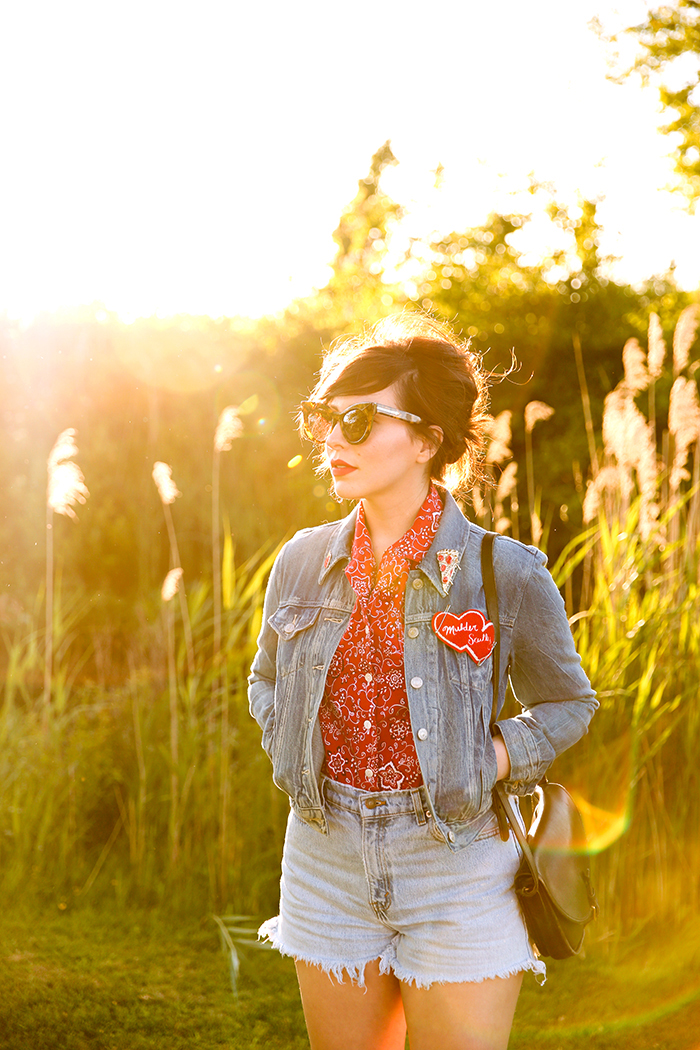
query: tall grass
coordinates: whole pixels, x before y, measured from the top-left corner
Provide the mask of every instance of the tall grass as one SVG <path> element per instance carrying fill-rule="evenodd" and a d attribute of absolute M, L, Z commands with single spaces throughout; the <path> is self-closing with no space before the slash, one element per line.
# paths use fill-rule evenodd
<path fill-rule="evenodd" d="M 245 682 L 261 620 L 264 588 L 275 551 L 263 550 L 245 564 L 236 564 L 232 531 L 219 517 L 218 471 L 228 440 L 221 430 L 214 446 L 212 498 L 212 575 L 199 580 L 186 566 L 188 589 L 144 597 L 141 627 L 132 638 L 120 686 L 108 689 L 103 682 L 119 680 L 118 669 L 89 679 L 90 644 L 80 626 L 84 609 L 57 573 L 52 618 L 52 705 L 45 707 L 43 680 L 46 631 L 42 626 L 43 589 L 33 610 L 0 627 L 7 677 L 0 714 L 0 899 L 31 891 L 62 907 L 104 895 L 142 903 L 167 902 L 220 913 L 256 914 L 274 907 L 287 802 L 271 783 L 269 766 L 247 710 Z M 699 312 L 693 308 L 680 316 L 669 363 L 657 318 L 651 317 L 648 352 L 632 341 L 623 350 L 625 377 L 606 402 L 602 433 L 596 433 L 587 398 L 583 347 L 576 347 L 591 463 L 581 531 L 552 568 L 563 591 L 585 668 L 599 693 L 601 707 L 586 738 L 559 760 L 554 772 L 577 792 L 597 857 L 596 874 L 603 915 L 597 936 L 610 941 L 654 917 L 679 920 L 699 906 L 700 828 L 694 805 L 700 786 L 700 707 L 696 698 L 700 650 L 699 583 L 700 547 L 700 413 L 691 352 Z M 528 407 L 525 476 L 528 514 L 519 516 L 518 469 L 510 451 L 510 413 L 493 420 L 487 466 L 495 483 L 489 496 L 476 490 L 473 509 L 485 524 L 528 540 L 538 536 L 540 493 L 535 486 L 537 450 L 531 436 L 538 419 L 546 427 L 549 408 L 537 402 Z M 183 582 L 171 505 L 178 491 L 165 471 L 160 478 L 171 559 L 170 584 Z"/>

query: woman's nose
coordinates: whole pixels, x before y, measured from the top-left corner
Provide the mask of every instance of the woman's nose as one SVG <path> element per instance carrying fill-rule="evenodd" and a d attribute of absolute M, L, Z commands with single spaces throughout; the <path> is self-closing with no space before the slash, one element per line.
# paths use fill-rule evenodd
<path fill-rule="evenodd" d="M 339 422 L 336 422 L 328 434 L 325 440 L 326 447 L 341 447 L 346 444 L 346 442 Z"/>

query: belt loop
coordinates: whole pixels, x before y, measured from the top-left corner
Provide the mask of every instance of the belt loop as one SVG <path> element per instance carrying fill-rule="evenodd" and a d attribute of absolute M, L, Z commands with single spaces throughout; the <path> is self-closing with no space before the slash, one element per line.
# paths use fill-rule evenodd
<path fill-rule="evenodd" d="M 419 789 L 411 789 L 411 796 L 417 823 L 424 826 L 427 822 L 421 792 Z"/>

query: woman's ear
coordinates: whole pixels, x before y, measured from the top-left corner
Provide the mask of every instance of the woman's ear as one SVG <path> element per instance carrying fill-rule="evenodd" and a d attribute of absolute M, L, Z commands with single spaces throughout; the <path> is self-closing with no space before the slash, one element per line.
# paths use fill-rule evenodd
<path fill-rule="evenodd" d="M 419 456 L 419 462 L 427 462 L 433 459 L 439 450 L 444 438 L 443 430 L 438 426 L 432 425 L 429 427 L 432 437 L 421 435 L 421 446 Z"/>

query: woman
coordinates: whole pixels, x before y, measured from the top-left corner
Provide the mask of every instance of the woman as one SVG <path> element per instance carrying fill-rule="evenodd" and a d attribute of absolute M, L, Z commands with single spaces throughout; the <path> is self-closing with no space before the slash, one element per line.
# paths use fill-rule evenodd
<path fill-rule="evenodd" d="M 479 469 L 487 389 L 479 360 L 447 328 L 420 317 L 388 319 L 329 352 L 309 402 L 302 404 L 301 432 L 318 446 L 338 497 L 359 502 L 347 519 L 300 531 L 281 551 L 270 576 L 257 655 L 250 676 L 250 709 L 260 725 L 276 783 L 289 794 L 292 806 L 283 856 L 280 913 L 260 930 L 283 953 L 294 957 L 312 1050 L 403 1050 L 407 1028 L 411 1050 L 501 1050 L 506 1047 L 524 970 L 544 976 L 545 968 L 530 946 L 512 886 L 519 859 L 514 840 L 502 841 L 490 796 L 497 779 L 514 795 L 530 793 L 557 755 L 584 734 L 597 704 L 574 647 L 563 604 L 539 551 L 499 536 L 494 547 L 501 639 L 500 705 L 509 673 L 523 712 L 491 725 L 493 630 L 489 631 L 480 567 L 482 530 L 465 519 L 446 486 L 463 488 Z"/>

